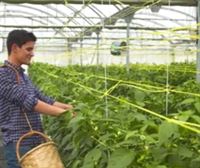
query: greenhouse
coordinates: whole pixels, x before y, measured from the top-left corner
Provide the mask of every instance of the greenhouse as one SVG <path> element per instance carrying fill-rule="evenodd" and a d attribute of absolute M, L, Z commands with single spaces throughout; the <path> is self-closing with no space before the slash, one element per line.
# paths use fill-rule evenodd
<path fill-rule="evenodd" d="M 15 141 L 11 139 L 4 141 L 11 131 L 20 131 L 22 138 L 24 133 L 19 126 L 22 120 L 16 117 L 13 121 L 12 116 L 17 109 L 25 110 L 25 116 L 24 120 L 31 130 L 39 127 L 30 117 L 32 112 L 37 112 L 40 116 L 45 136 L 54 143 L 62 166 L 57 166 L 52 162 L 50 168 L 200 168 L 200 37 L 200 0 L 0 0 L 0 65 L 0 116 L 0 168 L 7 168 L 7 145 Z M 14 43 L 11 47 L 11 55 L 8 51 L 8 37 L 13 30 L 25 30 L 34 34 L 37 39 L 33 44 L 34 48 L 29 48 L 31 63 L 22 60 L 21 63 L 23 46 L 34 40 L 25 41 L 21 46 Z M 70 108 L 55 117 L 49 113 L 41 112 L 37 102 L 44 102 L 53 107 L 56 101 L 70 105 Z M 33 93 L 27 91 L 26 80 L 31 81 L 34 87 L 39 90 L 32 100 L 37 100 L 29 112 L 26 103 L 31 97 Z M 28 155 L 16 156 L 22 168 L 27 168 L 31 165 L 36 168 L 41 168 L 48 156 L 42 158 L 40 166 L 36 166 L 36 160 L 31 163 L 23 163 Z M 11 65 L 15 68 L 22 67 L 27 78 L 19 75 L 16 69 L 6 70 Z M 10 105 L 7 112 L 4 102 L 8 101 Z M 32 154 L 36 151 L 32 149 L 26 153 Z M 5 67 L 5 60 L 8 60 L 9 66 Z M 50 99 L 40 96 L 40 92 Z M 10 77 L 8 72 L 16 74 Z M 26 99 L 21 99 L 27 92 Z M 20 153 L 17 147 L 14 152 Z M 10 100 L 12 93 L 15 97 Z M 17 52 L 21 49 L 21 55 Z M 54 104 L 49 103 L 51 99 Z M 4 95 L 5 90 L 9 91 Z M 12 82 L 13 86 L 9 88 Z M 8 83 L 4 84 L 4 80 Z"/>

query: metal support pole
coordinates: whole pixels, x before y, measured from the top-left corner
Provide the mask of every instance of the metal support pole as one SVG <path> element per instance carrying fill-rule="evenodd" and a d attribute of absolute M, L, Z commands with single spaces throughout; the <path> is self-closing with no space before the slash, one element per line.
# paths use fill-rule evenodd
<path fill-rule="evenodd" d="M 132 20 L 133 16 L 134 15 L 130 15 L 126 17 L 125 20 L 127 24 L 127 38 L 126 36 L 127 42 L 127 49 L 126 60 L 126 64 L 127 72 L 129 72 L 129 68 L 130 58 L 130 47 L 129 49 L 130 41 L 130 24 Z"/>
<path fill-rule="evenodd" d="M 70 66 L 72 63 L 72 51 L 71 53 L 72 44 L 68 43 L 70 42 L 68 40 L 67 48 L 69 56 L 68 62 Z"/>
<path fill-rule="evenodd" d="M 198 37 L 197 42 L 197 60 L 196 65 L 197 63 L 196 68 L 196 72 L 197 70 L 196 76 L 197 82 L 200 82 L 200 40 Z M 197 23 L 200 23 L 200 0 L 198 0 L 197 11 Z M 197 34 L 199 37 L 200 33 L 200 27 L 198 24 L 197 29 L 198 29 Z"/>
<path fill-rule="evenodd" d="M 97 54 L 97 66 L 99 63 L 99 33 L 97 33 L 97 40 L 96 49 L 97 51 L 96 50 Z"/>
<path fill-rule="evenodd" d="M 100 35 L 99 37 L 101 30 L 101 28 L 97 29 L 96 28 L 97 41 L 96 46 L 97 60 L 97 66 L 99 63 L 99 47 Z"/>
<path fill-rule="evenodd" d="M 80 61 L 81 67 L 83 64 L 82 52 L 83 46 L 83 39 L 81 39 L 80 42 Z"/>

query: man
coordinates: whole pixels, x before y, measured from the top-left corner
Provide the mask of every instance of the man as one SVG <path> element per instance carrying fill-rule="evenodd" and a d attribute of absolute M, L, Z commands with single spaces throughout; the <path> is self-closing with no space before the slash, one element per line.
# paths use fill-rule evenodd
<path fill-rule="evenodd" d="M 5 153 L 5 157 L 7 161 L 8 168 L 20 168 L 20 167 L 16 158 L 16 143 L 21 136 L 26 133 L 30 131 L 30 125 L 31 125 L 32 129 L 41 132 L 43 131 L 41 121 L 40 114 L 45 114 L 54 116 L 58 116 L 64 112 L 73 108 L 72 105 L 66 104 L 59 102 L 55 101 L 48 97 L 43 95 L 31 82 L 27 75 L 24 74 L 24 70 L 21 66 L 24 64 L 26 65 L 30 65 L 31 59 L 34 55 L 34 50 L 36 39 L 35 35 L 33 33 L 22 30 L 13 30 L 8 34 L 7 40 L 8 60 L 5 61 L 4 66 L 0 68 L 0 127 L 2 131 L 3 137 L 4 147 Z M 41 138 L 36 136 L 25 139 L 20 147 L 22 153 L 26 152 L 35 146 L 41 143 Z M 26 116 L 31 124 L 29 125 L 25 116 Z"/>

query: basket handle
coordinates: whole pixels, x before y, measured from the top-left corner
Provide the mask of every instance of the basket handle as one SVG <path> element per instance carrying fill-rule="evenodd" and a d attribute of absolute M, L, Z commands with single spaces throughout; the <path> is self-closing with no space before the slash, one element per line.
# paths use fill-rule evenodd
<path fill-rule="evenodd" d="M 16 147 L 16 155 L 19 162 L 20 159 L 19 148 L 22 140 L 25 138 L 29 137 L 35 134 L 42 136 L 47 142 L 52 140 L 49 138 L 49 137 L 42 133 L 37 131 L 31 130 L 31 131 L 21 136 L 17 142 Z"/>

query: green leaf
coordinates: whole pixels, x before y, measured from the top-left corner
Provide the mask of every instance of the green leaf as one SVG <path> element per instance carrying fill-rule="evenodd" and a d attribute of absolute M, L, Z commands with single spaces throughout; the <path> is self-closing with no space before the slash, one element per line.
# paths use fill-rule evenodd
<path fill-rule="evenodd" d="M 81 164 L 81 160 L 75 160 L 72 166 L 72 168 L 76 168 L 81 167 L 79 165 Z"/>
<path fill-rule="evenodd" d="M 159 138 L 159 142 L 160 146 L 162 144 L 168 143 L 170 138 L 173 136 L 175 138 L 179 137 L 178 126 L 172 123 L 167 122 L 163 122 L 159 127 L 159 134 L 158 132 Z"/>
<path fill-rule="evenodd" d="M 155 168 L 168 168 L 164 165 L 158 165 L 160 166 L 156 166 Z"/>
<path fill-rule="evenodd" d="M 182 121 L 186 121 L 192 116 L 194 112 L 191 110 L 186 110 L 188 111 L 179 112 L 179 114 L 178 119 Z"/>
<path fill-rule="evenodd" d="M 84 163 L 82 167 L 83 168 L 94 168 L 95 164 L 96 166 L 98 162 L 101 157 L 101 151 L 98 149 L 94 149 L 90 151 L 89 151 L 85 157 L 84 159 Z"/>
<path fill-rule="evenodd" d="M 85 119 L 85 118 L 80 115 L 77 116 L 71 119 L 70 123 L 69 121 L 68 127 L 72 126 L 70 127 L 72 127 L 77 124 L 81 121 Z"/>
<path fill-rule="evenodd" d="M 108 165 L 107 168 L 125 168 L 131 164 L 135 157 L 135 152 L 128 149 L 122 148 L 115 150 L 111 155 L 111 156 L 108 161 Z"/>
<path fill-rule="evenodd" d="M 141 102 L 143 101 L 146 95 L 145 94 L 145 93 L 139 90 L 136 90 L 135 93 L 135 97 L 136 101 Z"/>
<path fill-rule="evenodd" d="M 189 98 L 187 99 L 186 99 L 179 104 L 182 105 L 187 105 L 192 103 L 196 101 L 195 100 L 194 98 Z"/>
<path fill-rule="evenodd" d="M 147 120 L 146 116 L 145 115 L 140 113 L 137 113 L 133 116 L 139 121 L 143 121 Z"/>
<path fill-rule="evenodd" d="M 195 107 L 198 113 L 200 113 L 200 102 L 198 102 L 194 104 Z"/>
<path fill-rule="evenodd" d="M 127 133 L 125 137 L 125 140 L 129 139 L 131 137 L 138 136 L 138 131 L 131 131 L 127 132 Z"/>
<path fill-rule="evenodd" d="M 180 146 L 178 150 L 179 155 L 184 158 L 192 158 L 193 154 L 193 152 L 187 148 L 183 146 Z"/>
<path fill-rule="evenodd" d="M 154 159 L 155 160 L 159 163 L 163 162 L 163 160 L 167 157 L 168 153 L 167 149 L 163 147 L 160 147 L 156 146 L 158 147 L 155 146 L 152 150 L 152 155 Z"/>
<path fill-rule="evenodd" d="M 200 117 L 196 115 L 192 115 L 191 118 L 197 122 L 199 125 L 200 123 Z"/>
<path fill-rule="evenodd" d="M 193 159 L 191 162 L 191 167 L 194 168 L 198 165 L 200 165 L 200 156 L 198 156 L 198 157 Z M 199 167 L 198 166 L 198 168 L 199 168 Z"/>
<path fill-rule="evenodd" d="M 67 146 L 67 144 L 71 138 L 71 134 L 68 134 L 62 139 L 61 144 L 58 145 L 61 147 L 65 147 L 66 144 Z"/>

